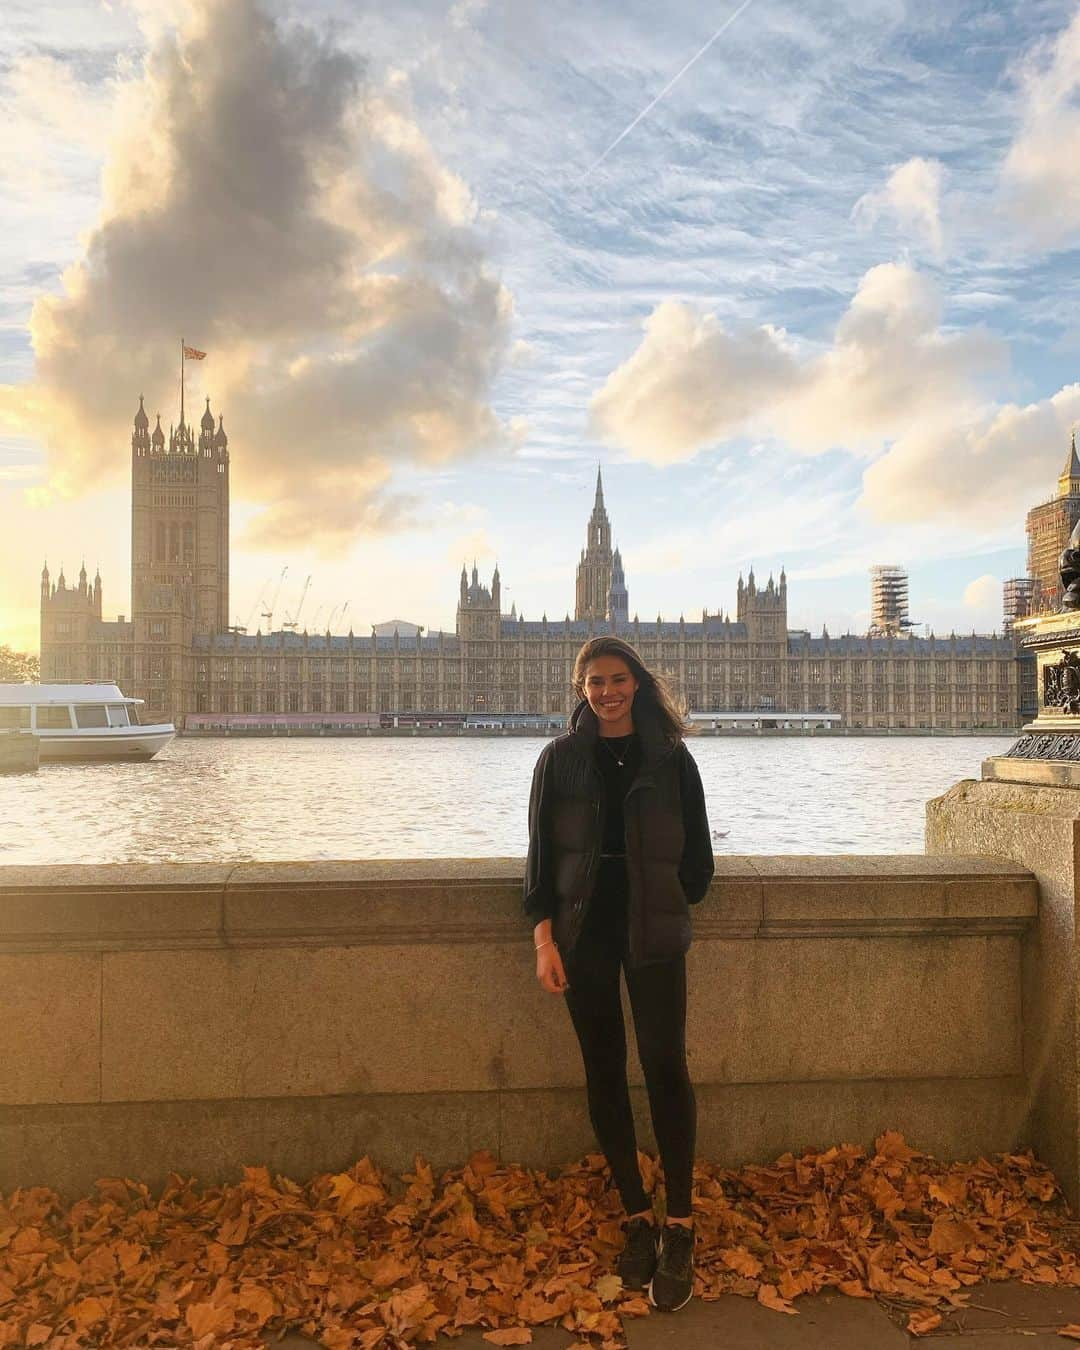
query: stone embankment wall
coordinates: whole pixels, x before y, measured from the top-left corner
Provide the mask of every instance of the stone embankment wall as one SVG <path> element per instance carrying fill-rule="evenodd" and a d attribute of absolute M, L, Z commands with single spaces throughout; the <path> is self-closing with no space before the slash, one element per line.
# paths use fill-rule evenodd
<path fill-rule="evenodd" d="M 102 1176 L 125 1175 L 160 1184 L 173 1169 L 209 1180 L 235 1179 L 242 1165 L 260 1163 L 298 1177 L 346 1166 L 365 1152 L 394 1170 L 409 1167 L 418 1152 L 440 1167 L 489 1146 L 507 1161 L 552 1165 L 595 1147 L 586 1107 L 579 1051 L 562 1000 L 537 986 L 530 928 L 520 911 L 521 859 L 223 865 L 133 865 L 0 868 L 0 1189 L 46 1183 L 73 1197 Z M 688 1051 L 699 1109 L 698 1153 L 731 1163 L 847 1140 L 868 1142 L 884 1127 L 900 1128 L 917 1145 L 944 1157 L 966 1157 L 1027 1142 L 1030 1112 L 1025 1057 L 1025 958 L 1039 908 L 1036 881 L 1024 865 L 979 857 L 719 857 L 711 894 L 693 912 L 695 939 L 689 957 Z M 633 1096 L 642 1148 L 655 1149 L 624 990 Z"/>

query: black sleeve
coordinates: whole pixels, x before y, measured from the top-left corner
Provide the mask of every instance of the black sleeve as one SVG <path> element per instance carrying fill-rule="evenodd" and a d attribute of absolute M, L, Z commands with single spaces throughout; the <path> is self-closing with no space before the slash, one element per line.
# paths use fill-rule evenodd
<path fill-rule="evenodd" d="M 531 926 L 553 915 L 556 907 L 552 871 L 552 844 L 550 826 L 554 752 L 553 743 L 549 743 L 539 756 L 534 769 L 528 809 L 529 842 L 525 870 L 523 898 L 523 912 L 529 918 Z"/>
<path fill-rule="evenodd" d="M 684 743 L 680 753 L 680 782 L 685 838 L 684 847 L 679 869 L 679 876 L 689 903 L 697 904 L 706 896 L 715 868 L 711 833 L 708 821 L 703 787 L 697 765 Z"/>

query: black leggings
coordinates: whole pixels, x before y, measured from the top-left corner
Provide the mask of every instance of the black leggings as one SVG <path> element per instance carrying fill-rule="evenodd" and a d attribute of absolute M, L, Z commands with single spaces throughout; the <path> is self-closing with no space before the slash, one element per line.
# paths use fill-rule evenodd
<path fill-rule="evenodd" d="M 583 932 L 565 965 L 569 988 L 563 993 L 583 1054 L 590 1119 L 627 1213 L 637 1213 L 651 1207 L 641 1179 L 626 1070 L 626 1037 L 620 995 L 620 971 L 626 964 L 626 911 L 625 878 L 621 863 L 604 864 Z M 639 1055 L 646 1083 L 652 1121 L 664 1174 L 668 1216 L 690 1217 L 696 1129 L 696 1101 L 686 1062 L 685 1029 L 687 992 L 685 956 L 625 971 Z"/>

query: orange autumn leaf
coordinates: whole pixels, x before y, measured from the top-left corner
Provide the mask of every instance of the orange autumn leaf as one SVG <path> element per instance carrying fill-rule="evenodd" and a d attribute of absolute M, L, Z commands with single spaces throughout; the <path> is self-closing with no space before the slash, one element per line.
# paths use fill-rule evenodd
<path fill-rule="evenodd" d="M 781 1296 L 774 1284 L 764 1283 L 759 1286 L 757 1293 L 757 1301 L 766 1307 L 776 1311 L 791 1314 L 796 1314 L 797 1310 L 790 1302 Z"/>
<path fill-rule="evenodd" d="M 385 1198 L 381 1188 L 371 1184 L 359 1182 L 347 1174 L 343 1173 L 332 1177 L 332 1191 L 339 1201 L 339 1207 L 342 1213 L 349 1214 L 360 1208 L 379 1203 Z"/>
<path fill-rule="evenodd" d="M 721 1259 L 728 1268 L 748 1278 L 755 1278 L 763 1268 L 762 1262 L 757 1258 L 743 1249 L 735 1249 L 721 1252 Z"/>
<path fill-rule="evenodd" d="M 946 1254 L 963 1250 L 978 1243 L 979 1236 L 975 1229 L 967 1222 L 944 1215 L 939 1215 L 933 1222 L 929 1239 L 930 1251 Z"/>
<path fill-rule="evenodd" d="M 902 1134 L 892 1130 L 887 1130 L 875 1140 L 875 1147 L 879 1156 L 902 1161 L 908 1161 L 920 1155 L 908 1146 Z"/>
<path fill-rule="evenodd" d="M 185 1311 L 185 1320 L 195 1337 L 224 1334 L 231 1331 L 235 1323 L 234 1311 L 230 1308 L 207 1302 L 189 1304 Z"/>
<path fill-rule="evenodd" d="M 1080 1341 L 1080 1324 L 1071 1323 L 1060 1328 L 1057 1333 L 1059 1336 Z"/>
<path fill-rule="evenodd" d="M 941 1314 L 929 1309 L 917 1309 L 910 1314 L 907 1325 L 907 1329 L 912 1335 L 919 1336 L 924 1335 L 934 1330 L 941 1325 L 942 1319 Z"/>
<path fill-rule="evenodd" d="M 106 1320 L 108 1314 L 104 1302 L 98 1297 L 90 1296 L 79 1300 L 75 1305 L 72 1311 L 77 1332 L 86 1331 L 100 1322 Z"/>

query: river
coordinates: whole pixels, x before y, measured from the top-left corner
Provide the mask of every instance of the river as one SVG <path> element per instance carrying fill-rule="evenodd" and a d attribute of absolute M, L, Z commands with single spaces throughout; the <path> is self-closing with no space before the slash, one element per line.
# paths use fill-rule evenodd
<path fill-rule="evenodd" d="M 146 764 L 44 764 L 36 775 L 0 776 L 0 863 L 46 863 L 523 856 L 527 841 L 527 802 L 532 769 L 544 741 L 538 738 L 385 738 L 366 739 L 178 739 Z M 694 738 L 690 743 L 703 778 L 717 854 L 922 852 L 925 802 L 962 777 L 978 777 L 982 758 L 1005 750 L 1013 737 Z"/>

